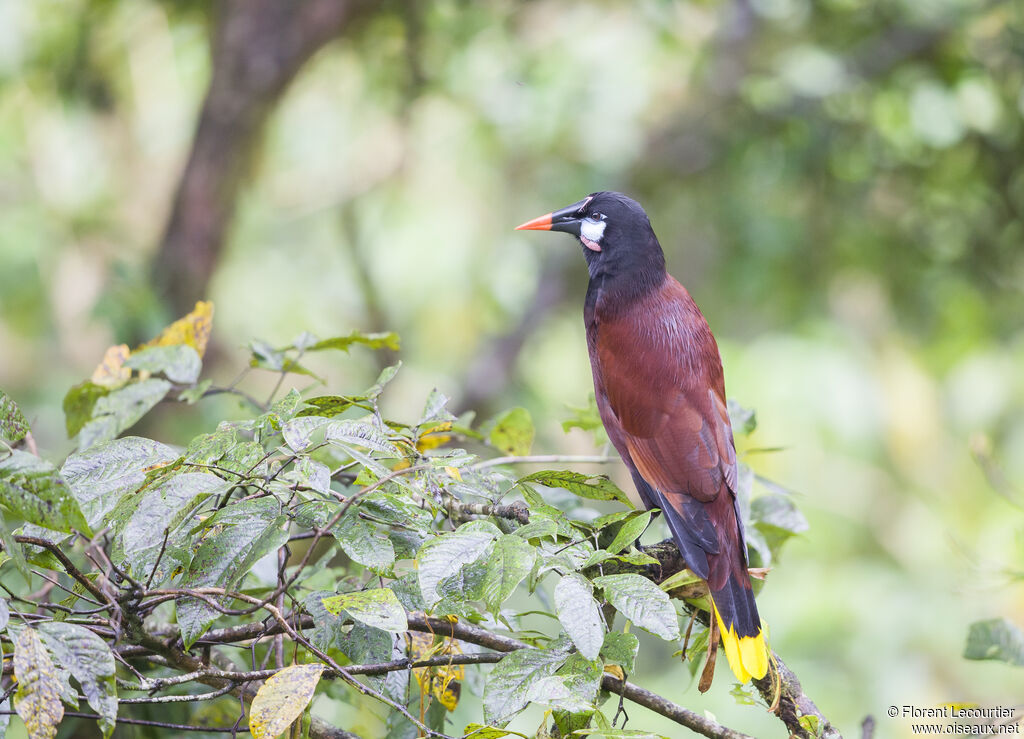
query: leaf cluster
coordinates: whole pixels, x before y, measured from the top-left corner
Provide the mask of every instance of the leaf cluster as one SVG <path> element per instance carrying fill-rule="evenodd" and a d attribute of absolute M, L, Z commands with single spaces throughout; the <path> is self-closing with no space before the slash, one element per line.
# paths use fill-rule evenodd
<path fill-rule="evenodd" d="M 22 448 L 29 426 L 11 399 L 0 395 L 0 493 L 2 568 L 20 573 L 26 587 L 5 584 L 0 630 L 18 682 L 13 706 L 33 736 L 54 736 L 67 707 L 87 702 L 108 737 L 130 702 L 201 701 L 234 692 L 250 704 L 248 723 L 255 736 L 277 736 L 302 715 L 317 690 L 340 700 L 371 700 L 383 706 L 387 737 L 443 736 L 464 686 L 483 697 L 483 724 L 465 728 L 469 736 L 501 736 L 508 721 L 533 702 L 550 708 L 545 718 L 563 732 L 616 731 L 602 711 L 604 676 L 636 670 L 639 628 L 676 645 L 681 639 L 680 608 L 699 609 L 701 592 L 684 573 L 659 585 L 661 562 L 636 546 L 655 512 L 628 509 L 601 514 L 591 504 L 630 504 L 610 478 L 557 469 L 520 473 L 535 432 L 525 409 L 512 409 L 482 424 L 449 413 L 444 395 L 432 391 L 413 421 L 383 418 L 378 401 L 399 367 L 390 367 L 367 389 L 343 395 L 305 395 L 291 388 L 264 405 L 236 387 L 218 388 L 199 378 L 213 306 L 201 304 L 149 346 L 112 348 L 90 380 L 70 390 L 64 406 L 77 450 L 57 466 Z M 122 433 L 161 401 L 191 404 L 223 391 L 237 394 L 251 412 L 177 445 Z M 784 540 L 807 526 L 789 499 L 776 492 L 749 501 L 754 475 L 745 469 L 743 504 L 755 558 L 767 566 Z M 300 361 L 307 352 L 365 347 L 396 349 L 397 336 L 353 334 L 322 340 L 306 333 L 284 348 L 253 341 L 251 368 L 280 374 L 312 374 Z M 423 625 L 440 618 L 519 641 L 496 651 Z M 215 690 L 183 700 L 182 692 L 191 683 L 203 683 Z M 33 590 L 47 581 L 59 588 L 59 604 Z M 550 629 L 531 628 L 538 615 L 549 617 Z"/>

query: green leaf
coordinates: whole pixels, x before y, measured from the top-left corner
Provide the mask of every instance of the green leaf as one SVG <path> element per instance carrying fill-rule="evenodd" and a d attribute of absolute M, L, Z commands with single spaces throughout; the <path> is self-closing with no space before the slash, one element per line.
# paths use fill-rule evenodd
<path fill-rule="evenodd" d="M 389 588 L 377 588 L 352 592 L 323 598 L 322 602 L 327 611 L 336 615 L 346 611 L 352 618 L 376 628 L 393 632 L 403 632 L 409 629 L 405 610 L 393 591 Z"/>
<path fill-rule="evenodd" d="M 183 588 L 219 587 L 232 590 L 262 557 L 279 549 L 288 541 L 288 519 L 274 498 L 263 498 L 233 504 L 223 509 L 203 525 L 211 528 L 211 533 L 204 537 L 182 581 Z M 187 649 L 200 637 L 219 614 L 207 604 L 194 598 L 179 598 L 175 605 L 182 637 Z"/>
<path fill-rule="evenodd" d="M 4 391 L 0 390 L 0 440 L 6 440 L 9 444 L 13 444 L 24 438 L 30 431 L 28 422 L 17 405 Z"/>
<path fill-rule="evenodd" d="M 594 551 L 578 569 L 584 570 L 616 557 L 602 548 Z"/>
<path fill-rule="evenodd" d="M 592 723 L 596 712 L 592 710 L 587 710 L 576 712 L 571 712 L 559 709 L 555 709 L 552 714 L 555 728 L 559 731 L 559 736 L 566 737 L 575 736 L 578 730 L 586 730 Z"/>
<path fill-rule="evenodd" d="M 325 666 L 318 664 L 293 665 L 282 669 L 266 680 L 253 699 L 250 708 L 249 727 L 254 739 L 274 739 L 282 734 L 303 712 L 312 700 Z"/>
<path fill-rule="evenodd" d="M 426 605 L 423 600 L 420 590 L 416 572 L 409 572 L 394 580 L 388 583 L 396 596 L 407 611 L 422 611 L 426 610 Z"/>
<path fill-rule="evenodd" d="M 973 660 L 995 660 L 1018 666 L 1024 666 L 1024 631 L 1004 617 L 971 623 L 964 652 L 964 658 Z"/>
<path fill-rule="evenodd" d="M 757 422 L 755 410 L 745 408 L 732 398 L 727 401 L 728 412 L 730 419 L 731 425 L 735 432 L 750 435 L 757 428 Z"/>
<path fill-rule="evenodd" d="M 189 405 L 193 405 L 203 398 L 212 385 L 212 380 L 206 379 L 191 387 L 181 390 L 178 394 L 178 399 L 185 402 Z"/>
<path fill-rule="evenodd" d="M 519 456 L 529 455 L 534 436 L 534 427 L 530 414 L 525 408 L 517 407 L 506 411 L 494 418 L 488 437 L 490 444 L 505 454 Z"/>
<path fill-rule="evenodd" d="M 560 623 L 581 654 L 588 659 L 592 660 L 597 658 L 602 646 L 604 635 L 604 625 L 599 605 L 593 596 L 593 587 L 584 577 L 574 572 L 562 577 L 554 588 L 555 611 Z"/>
<path fill-rule="evenodd" d="M 594 584 L 604 590 L 606 598 L 615 608 L 636 625 L 666 640 L 676 640 L 680 637 L 678 617 L 667 594 L 649 580 L 637 574 L 619 574 L 598 577 L 593 580 Z"/>
<path fill-rule="evenodd" d="M 63 402 L 63 410 L 65 415 L 66 427 L 68 438 L 74 438 L 81 430 L 93 417 L 93 412 L 96 402 L 110 392 L 109 388 L 101 386 L 90 381 L 86 381 L 71 388 L 65 396 Z"/>
<path fill-rule="evenodd" d="M 470 530 L 460 530 L 442 535 L 426 542 L 422 547 L 417 557 L 419 585 L 427 606 L 434 606 L 440 598 L 437 588 L 440 582 L 459 573 L 463 566 L 472 563 L 484 555 L 490 547 L 497 535 L 488 531 Z"/>
<path fill-rule="evenodd" d="M 99 716 L 99 724 L 105 738 L 109 737 L 114 731 L 118 710 L 118 703 L 115 679 L 115 660 L 110 648 L 103 639 L 85 627 L 65 622 L 40 623 L 37 628 L 44 643 L 60 664 L 67 668 L 79 683 L 88 703 Z"/>
<path fill-rule="evenodd" d="M 284 424 L 281 430 L 284 442 L 295 452 L 305 452 L 312 442 L 312 435 L 329 421 L 319 416 L 307 416 L 301 415 Z"/>
<path fill-rule="evenodd" d="M 272 405 L 266 414 L 262 415 L 259 419 L 266 419 L 271 421 L 274 428 L 280 428 L 280 425 L 296 416 L 299 410 L 305 406 L 305 401 L 303 400 L 300 392 L 293 387 L 285 396 L 281 398 Z"/>
<path fill-rule="evenodd" d="M 78 434 L 78 446 L 80 450 L 112 439 L 133 425 L 166 396 L 172 386 L 167 380 L 151 378 L 146 380 L 130 383 L 96 399 L 92 411 L 92 418 L 82 426 Z"/>
<path fill-rule="evenodd" d="M 566 659 L 566 653 L 549 650 L 526 648 L 511 653 L 504 657 L 487 676 L 483 695 L 484 707 L 484 720 L 490 725 L 502 725 L 526 707 L 530 703 L 531 688 L 539 682 L 547 678 L 553 677 L 558 668 Z"/>
<path fill-rule="evenodd" d="M 730 689 L 730 694 L 738 705 L 752 706 L 757 704 L 757 700 L 752 691 L 745 689 L 745 686 L 737 683 Z M 815 731 L 814 736 L 818 736 L 817 731 Z"/>
<path fill-rule="evenodd" d="M 630 546 L 646 529 L 650 522 L 651 516 L 651 511 L 642 511 L 622 524 L 611 543 L 606 548 L 611 554 L 617 554 L 624 549 Z"/>
<path fill-rule="evenodd" d="M 710 635 L 710 630 L 701 626 L 700 624 L 695 624 L 687 648 L 685 656 L 688 662 L 687 667 L 691 677 L 695 676 L 708 650 L 708 642 Z"/>
<path fill-rule="evenodd" d="M 606 664 L 616 664 L 622 667 L 627 673 L 634 671 L 636 658 L 639 648 L 639 640 L 633 633 L 611 632 L 604 636 L 604 640 L 600 650 L 600 655 Z"/>
<path fill-rule="evenodd" d="M 526 483 L 536 483 L 548 487 L 565 489 L 582 498 L 601 500 L 617 500 L 632 508 L 633 504 L 625 493 L 620 489 L 607 477 L 603 475 L 590 475 L 564 470 L 550 470 L 535 472 L 519 479 L 517 484 Z"/>
<path fill-rule="evenodd" d="M 527 735 L 522 734 L 518 732 L 484 725 L 477 723 L 470 723 L 464 728 L 463 733 L 464 739 L 500 739 L 507 736 L 516 736 L 522 739 L 530 739 Z"/>
<path fill-rule="evenodd" d="M 32 581 L 32 575 L 25 558 L 24 547 L 15 540 L 13 534 L 9 529 L 2 513 L 2 509 L 0 509 L 0 541 L 3 545 L 4 553 L 9 557 L 20 574 L 21 574 L 27 585 L 31 587 Z"/>
<path fill-rule="evenodd" d="M 22 719 L 31 739 L 51 739 L 56 736 L 58 726 L 63 718 L 64 710 L 61 700 L 61 687 L 56 668 L 36 631 L 31 628 L 24 628 L 15 640 L 13 664 L 17 687 L 14 704 L 16 712 Z"/>
<path fill-rule="evenodd" d="M 585 407 L 566 406 L 571 413 L 569 418 L 561 423 L 564 432 L 568 432 L 574 428 L 578 428 L 584 431 L 596 431 L 600 432 L 603 428 L 603 423 L 601 419 L 594 394 L 592 392 L 588 394 L 588 401 Z"/>
<path fill-rule="evenodd" d="M 752 518 L 759 526 L 771 526 L 793 535 L 807 530 L 809 526 L 806 519 L 788 497 L 778 494 L 767 494 L 756 498 L 751 502 L 752 512 Z"/>
<path fill-rule="evenodd" d="M 15 450 L 0 460 L 0 503 L 27 522 L 50 529 L 67 533 L 77 530 L 91 536 L 92 531 L 71 491 L 52 464 L 32 454 Z"/>
<path fill-rule="evenodd" d="M 187 448 L 184 455 L 185 462 L 191 464 L 211 465 L 219 461 L 233 447 L 239 442 L 235 429 L 229 425 L 223 424 L 212 434 L 202 434 L 192 439 Z"/>
<path fill-rule="evenodd" d="M 539 518 L 515 529 L 513 534 L 527 540 L 550 537 L 554 537 L 558 530 L 558 526 L 553 520 L 546 518 Z"/>
<path fill-rule="evenodd" d="M 528 696 L 531 702 L 544 703 L 571 714 L 591 714 L 597 709 L 595 704 L 603 671 L 603 665 L 596 661 L 589 660 L 577 652 L 569 655 L 564 664 L 558 668 L 554 676 L 542 678 L 531 686 Z"/>
<path fill-rule="evenodd" d="M 659 587 L 666 592 L 670 592 L 675 589 L 703 582 L 703 580 L 687 569 L 682 569 L 659 583 Z"/>
<path fill-rule="evenodd" d="M 116 528 L 121 528 L 119 520 L 124 520 L 120 541 L 120 547 L 126 560 L 131 564 L 134 572 L 148 577 L 163 545 L 164 532 L 173 530 L 190 516 L 196 508 L 212 495 L 218 495 L 227 490 L 230 484 L 209 473 L 187 472 L 175 475 L 144 491 L 141 495 L 129 498 L 110 516 Z M 174 568 L 173 562 L 164 561 L 160 564 L 168 572 Z"/>
<path fill-rule="evenodd" d="M 396 458 L 402 455 L 383 432 L 369 423 L 360 421 L 342 420 L 328 420 L 324 425 L 326 440 L 366 448 L 387 456 Z"/>
<path fill-rule="evenodd" d="M 202 368 L 202 361 L 194 348 L 185 344 L 154 346 L 133 352 L 125 362 L 123 366 L 139 371 L 146 371 L 156 374 L 162 374 L 170 381 L 179 384 L 191 385 L 197 381 Z"/>
<path fill-rule="evenodd" d="M 493 550 L 486 563 L 486 570 L 482 585 L 482 598 L 489 611 L 495 614 L 516 588 L 530 573 L 536 560 L 537 552 L 525 539 L 512 535 L 503 535 L 496 542 Z"/>
<path fill-rule="evenodd" d="M 360 507 L 352 506 L 334 528 L 332 533 L 340 548 L 354 561 L 368 568 L 377 574 L 385 575 L 390 572 L 395 562 L 396 555 L 391 541 L 379 535 L 374 524 L 362 519 L 358 512 Z"/>
<path fill-rule="evenodd" d="M 321 650 L 342 649 L 347 635 L 343 627 L 346 621 L 344 617 L 330 613 L 323 604 L 323 599 L 333 597 L 336 593 L 325 591 L 317 591 L 303 598 L 303 608 L 313 619 L 313 628 L 310 634 L 310 641 Z"/>
<path fill-rule="evenodd" d="M 433 424 L 437 422 L 455 421 L 456 417 L 446 407 L 450 399 L 434 387 L 425 402 L 424 409 L 416 426 L 421 426 L 425 424 Z"/>
<path fill-rule="evenodd" d="M 90 526 L 97 527 L 122 498 L 138 489 L 145 482 L 149 469 L 173 462 L 179 456 L 172 448 L 158 442 L 138 437 L 126 437 L 92 447 L 85 451 L 70 455 L 61 468 L 61 475 L 67 483 Z"/>
<path fill-rule="evenodd" d="M 361 421 L 328 419 L 318 416 L 300 416 L 289 421 L 282 427 L 282 435 L 286 444 L 295 452 L 302 452 L 310 446 L 314 432 L 322 431 L 325 441 L 333 441 L 345 446 L 349 445 L 368 449 L 393 458 L 399 457 L 400 453 L 383 432 L 369 423 Z"/>
<path fill-rule="evenodd" d="M 799 717 L 798 722 L 803 729 L 812 737 L 817 737 L 820 735 L 819 726 L 819 720 L 817 716 L 812 714 L 807 714 Z"/>
<path fill-rule="evenodd" d="M 763 536 L 773 556 L 787 539 L 808 529 L 809 525 L 806 519 L 789 497 L 778 494 L 766 494 L 755 498 L 751 503 L 751 518 L 756 528 Z"/>
<path fill-rule="evenodd" d="M 382 393 L 385 386 L 394 378 L 401 367 L 401 361 L 384 369 L 380 373 L 374 385 L 367 389 L 364 394 L 365 398 L 369 400 L 374 400 Z"/>
<path fill-rule="evenodd" d="M 345 412 L 355 406 L 371 411 L 373 407 L 365 403 L 365 396 L 320 396 L 305 401 L 307 407 L 298 412 L 297 417 L 304 417 L 314 416 L 326 418 L 330 418 Z"/>
<path fill-rule="evenodd" d="M 354 344 L 366 346 L 372 349 L 388 349 L 394 351 L 400 351 L 400 338 L 395 332 L 369 333 L 353 332 L 347 335 L 322 340 L 308 347 L 305 351 L 318 351 L 332 349 L 347 351 Z"/>
<path fill-rule="evenodd" d="M 409 498 L 396 494 L 377 491 L 363 497 L 359 502 L 359 507 L 361 512 L 384 524 L 411 528 L 419 534 L 432 534 L 431 527 L 434 517 L 431 512 L 412 502 Z"/>
<path fill-rule="evenodd" d="M 656 558 L 639 551 L 616 555 L 616 559 L 623 562 L 639 566 L 659 564 L 659 560 Z"/>
<path fill-rule="evenodd" d="M 248 366 L 275 372 L 300 374 L 313 377 L 317 377 L 313 372 L 299 363 L 295 358 L 288 356 L 287 350 L 277 350 L 262 340 L 253 340 L 248 344 L 251 354 Z"/>
<path fill-rule="evenodd" d="M 538 575 L 552 569 L 567 569 L 571 571 L 580 570 L 586 562 L 594 556 L 594 546 L 588 541 L 582 541 L 569 545 L 559 542 L 550 542 L 542 540 L 537 544 L 542 556 L 542 563 Z"/>

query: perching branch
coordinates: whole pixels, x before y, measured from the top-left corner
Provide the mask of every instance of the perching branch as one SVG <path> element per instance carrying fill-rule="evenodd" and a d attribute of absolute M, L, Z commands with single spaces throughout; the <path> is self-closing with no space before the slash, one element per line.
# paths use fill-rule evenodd
<path fill-rule="evenodd" d="M 772 668 L 764 679 L 752 681 L 767 705 L 774 707 L 774 713 L 783 721 L 792 736 L 811 739 L 811 734 L 798 722 L 801 716 L 815 716 L 821 728 L 820 736 L 829 739 L 843 739 L 838 731 L 804 692 L 798 678 L 786 665 L 778 654 L 771 651 Z M 669 539 L 653 545 L 642 547 L 644 553 L 658 560 L 658 565 L 636 565 L 610 560 L 601 564 L 605 574 L 630 573 L 640 574 L 658 583 L 687 568 L 674 542 Z M 706 588 L 702 582 L 691 586 L 693 591 L 683 592 L 672 591 L 674 596 L 681 597 L 698 597 L 706 593 Z M 699 611 L 698 618 L 706 623 L 707 614 Z"/>
<path fill-rule="evenodd" d="M 818 720 L 820 737 L 824 739 L 842 739 L 841 734 L 821 712 L 810 698 L 804 693 L 800 681 L 773 649 L 771 656 L 773 668 L 765 678 L 752 681 L 764 700 L 771 706 L 777 699 L 777 707 L 775 712 L 794 736 L 812 738 L 798 720 L 803 716 L 815 716 Z"/>

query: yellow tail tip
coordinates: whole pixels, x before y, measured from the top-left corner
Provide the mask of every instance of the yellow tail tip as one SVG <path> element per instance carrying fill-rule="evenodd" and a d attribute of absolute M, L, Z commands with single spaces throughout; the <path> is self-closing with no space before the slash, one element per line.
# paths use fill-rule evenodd
<path fill-rule="evenodd" d="M 768 673 L 768 655 L 763 630 L 759 630 L 756 636 L 739 637 L 732 623 L 727 629 L 717 608 L 713 606 L 714 614 L 717 621 L 722 642 L 730 668 L 740 683 L 746 683 L 752 678 L 761 679 Z"/>

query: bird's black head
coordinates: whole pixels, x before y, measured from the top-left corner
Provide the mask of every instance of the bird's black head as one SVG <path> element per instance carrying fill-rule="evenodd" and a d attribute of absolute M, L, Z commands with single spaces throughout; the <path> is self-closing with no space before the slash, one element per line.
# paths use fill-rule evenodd
<path fill-rule="evenodd" d="M 644 209 L 634 200 L 618 192 L 597 192 L 572 205 L 534 219 L 518 226 L 516 230 L 540 230 L 563 231 L 575 235 L 582 245 L 591 277 L 645 276 L 654 277 L 663 275 L 665 268 L 664 256 Z"/>

